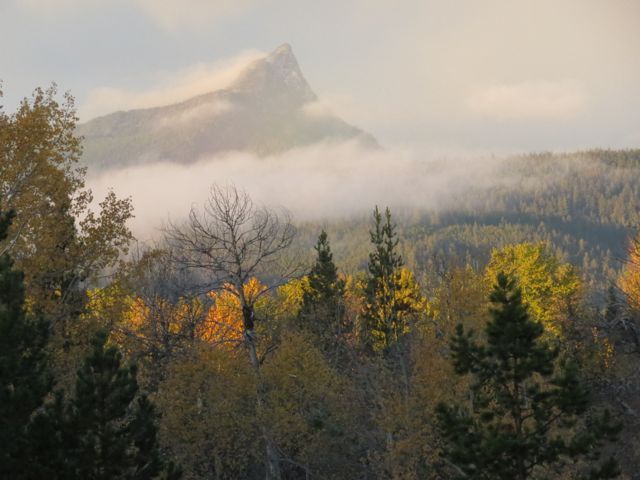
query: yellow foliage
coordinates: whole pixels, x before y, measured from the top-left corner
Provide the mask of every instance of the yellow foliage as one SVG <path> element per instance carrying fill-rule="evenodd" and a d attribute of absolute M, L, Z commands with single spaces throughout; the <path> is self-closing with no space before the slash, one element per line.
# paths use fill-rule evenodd
<path fill-rule="evenodd" d="M 629 258 L 619 279 L 619 286 L 625 294 L 629 308 L 634 315 L 640 315 L 640 235 L 632 241 L 628 251 Z"/>
<path fill-rule="evenodd" d="M 374 350 L 383 350 L 399 340 L 402 336 L 410 331 L 411 322 L 426 311 L 427 303 L 413 274 L 409 269 L 404 267 L 399 269 L 393 282 L 383 282 L 376 292 L 374 303 L 365 303 L 366 313 L 370 320 L 370 324 L 367 332 L 370 336 Z"/>
<path fill-rule="evenodd" d="M 522 298 L 533 317 L 544 325 L 546 331 L 558 337 L 562 334 L 563 324 L 573 316 L 576 312 L 578 298 L 582 288 L 582 282 L 572 265 L 560 262 L 553 254 L 548 251 L 546 244 L 520 243 L 493 250 L 490 261 L 486 269 L 486 281 L 492 286 L 499 272 L 503 272 L 508 275 L 515 276 L 522 291 Z"/>
<path fill-rule="evenodd" d="M 209 343 L 225 347 L 232 348 L 242 342 L 244 337 L 244 327 L 242 307 L 238 292 L 233 285 L 225 284 L 220 292 L 210 292 L 209 296 L 214 302 L 208 312 L 204 323 L 198 330 L 197 334 L 199 338 Z M 259 310 L 268 300 L 264 295 L 267 290 L 266 286 L 261 283 L 255 278 L 251 278 L 243 287 L 243 293 L 249 304 L 254 304 L 254 309 Z"/>
<path fill-rule="evenodd" d="M 291 280 L 278 288 L 277 293 L 277 308 L 279 317 L 284 318 L 293 318 L 298 315 L 302 307 L 304 294 L 309 284 L 308 277 L 306 277 Z"/>
<path fill-rule="evenodd" d="M 150 302 L 146 302 L 141 298 L 136 298 L 131 301 L 129 308 L 123 315 L 122 324 L 128 331 L 149 339 L 158 334 L 169 335 L 187 334 L 197 323 L 197 319 L 203 314 L 203 307 L 201 302 L 195 299 L 182 298 L 178 302 L 173 303 L 162 297 L 156 297 Z"/>

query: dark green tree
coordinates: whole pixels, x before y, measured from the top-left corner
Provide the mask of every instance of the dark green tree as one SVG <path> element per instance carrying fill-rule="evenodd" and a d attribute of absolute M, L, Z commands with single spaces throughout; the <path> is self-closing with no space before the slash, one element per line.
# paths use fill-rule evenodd
<path fill-rule="evenodd" d="M 22 273 L 12 269 L 12 261 L 7 254 L 1 254 L 0 259 L 0 478 L 21 478 L 27 458 L 26 454 L 28 443 L 28 426 L 35 410 L 42 406 L 45 398 L 53 385 L 47 366 L 47 359 L 45 351 L 48 335 L 48 325 L 45 321 L 28 319 L 25 310 L 25 297 Z M 0 212 L 0 242 L 5 239 L 13 214 Z"/>
<path fill-rule="evenodd" d="M 342 321 L 344 314 L 344 307 L 343 300 L 345 288 L 345 283 L 343 279 L 339 278 L 337 269 L 333 261 L 333 257 L 326 232 L 323 229 L 314 248 L 317 253 L 316 260 L 308 276 L 308 284 L 304 290 L 300 318 L 303 327 L 329 342 L 334 342 L 344 328 Z"/>
<path fill-rule="evenodd" d="M 610 284 L 607 292 L 607 296 L 605 308 L 604 313 L 604 318 L 607 323 L 611 324 L 619 319 L 622 310 L 621 305 L 621 301 L 618 295 L 615 284 Z"/>
<path fill-rule="evenodd" d="M 155 422 L 157 415 L 153 406 L 146 396 L 139 395 L 135 366 L 123 367 L 120 352 L 114 347 L 106 347 L 106 335 L 102 332 L 92 341 L 93 349 L 77 373 L 75 397 L 64 405 L 61 395 L 35 423 L 34 428 L 43 433 L 50 430 L 57 439 L 56 446 L 48 457 L 42 457 L 43 469 L 48 478 L 107 480 L 124 479 L 146 480 L 163 478 L 178 479 L 181 473 L 171 464 L 165 465 L 161 458 L 158 446 Z"/>
<path fill-rule="evenodd" d="M 589 411 L 589 392 L 580 382 L 576 363 L 559 360 L 559 351 L 542 340 L 544 329 L 541 323 L 531 319 L 514 280 L 500 273 L 490 299 L 493 304 L 492 319 L 485 325 L 486 344 L 477 343 L 472 331 L 466 333 L 460 324 L 451 344 L 454 368 L 458 375 L 471 375 L 470 391 L 471 405 L 465 406 L 440 404 L 437 408 L 437 419 L 446 443 L 444 455 L 456 469 L 460 479 L 523 480 L 531 478 L 548 478 L 550 471 L 558 472 L 569 467 L 574 478 L 597 479 L 612 478 L 618 475 L 617 463 L 611 458 L 599 464 L 604 441 L 615 440 L 621 425 L 612 421 L 607 411 L 601 414 Z"/>
<path fill-rule="evenodd" d="M 367 346 L 375 351 L 386 350 L 399 339 L 406 327 L 400 306 L 396 301 L 396 295 L 400 288 L 400 270 L 403 265 L 402 257 L 397 253 L 398 241 L 395 230 L 396 226 L 392 223 L 390 211 L 386 208 L 384 218 L 376 205 L 373 213 L 374 225 L 370 232 L 370 239 L 375 251 L 369 254 L 368 273 L 365 289 L 365 304 L 363 314 L 365 327 L 364 338 Z"/>

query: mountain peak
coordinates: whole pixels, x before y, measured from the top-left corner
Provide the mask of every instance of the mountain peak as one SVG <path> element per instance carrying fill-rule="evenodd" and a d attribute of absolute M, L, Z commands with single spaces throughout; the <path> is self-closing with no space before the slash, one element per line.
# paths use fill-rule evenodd
<path fill-rule="evenodd" d="M 328 141 L 342 142 L 354 140 L 367 147 L 379 148 L 374 138 L 335 116 L 310 114 L 306 105 L 318 99 L 304 78 L 290 45 L 283 44 L 270 53 L 248 64 L 236 80 L 227 88 L 203 94 L 178 103 L 152 108 L 119 112 L 92 120 L 78 127 L 78 134 L 83 136 L 84 162 L 102 169 L 162 161 L 168 161 L 186 164 L 234 151 L 248 152 L 261 156 L 266 156 L 296 148 Z"/>
<path fill-rule="evenodd" d="M 291 47 L 287 42 L 278 47 L 266 56 L 255 61 L 244 70 L 232 87 L 232 91 L 262 95 L 267 94 L 272 97 L 278 97 L 283 93 L 290 98 L 295 98 L 297 104 L 301 104 L 317 100 L 316 96 L 304 77 Z"/>
<path fill-rule="evenodd" d="M 268 54 L 267 58 L 273 61 L 279 58 L 285 58 L 290 57 L 295 59 L 291 45 L 288 43 L 283 43 L 278 47 L 270 53 Z"/>

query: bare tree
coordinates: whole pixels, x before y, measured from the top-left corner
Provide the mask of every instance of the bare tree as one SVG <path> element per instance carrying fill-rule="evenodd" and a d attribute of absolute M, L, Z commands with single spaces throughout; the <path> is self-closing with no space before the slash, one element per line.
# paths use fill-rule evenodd
<path fill-rule="evenodd" d="M 192 208 L 187 221 L 180 225 L 171 224 L 165 229 L 166 239 L 174 260 L 182 268 L 199 271 L 201 275 L 201 287 L 203 291 L 225 290 L 237 297 L 242 308 L 244 337 L 244 343 L 257 377 L 258 386 L 257 399 L 258 411 L 264 407 L 264 385 L 260 375 L 260 360 L 257 356 L 254 314 L 254 306 L 258 296 L 245 295 L 244 286 L 251 277 L 267 277 L 272 288 L 299 271 L 295 265 L 285 260 L 283 254 L 293 241 L 296 232 L 287 212 L 279 212 L 260 206 L 256 206 L 247 194 L 233 186 L 221 187 L 213 185 L 202 210 Z M 267 428 L 262 425 L 262 432 L 266 448 L 266 479 L 280 479 L 280 458 L 276 447 Z"/>

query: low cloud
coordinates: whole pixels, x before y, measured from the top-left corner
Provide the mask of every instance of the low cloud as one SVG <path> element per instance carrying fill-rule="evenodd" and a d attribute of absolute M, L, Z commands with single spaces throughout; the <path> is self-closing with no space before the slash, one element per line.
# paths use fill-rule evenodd
<path fill-rule="evenodd" d="M 171 128 L 182 125 L 188 125 L 201 120 L 205 120 L 209 121 L 214 117 L 228 112 L 233 110 L 233 104 L 227 100 L 221 99 L 214 99 L 195 106 L 178 114 L 168 115 L 157 120 L 154 127 L 159 129 L 167 127 Z"/>
<path fill-rule="evenodd" d="M 502 159 L 461 155 L 454 158 L 435 158 L 409 151 L 396 149 L 372 151 L 364 149 L 354 142 L 339 144 L 321 144 L 293 150 L 280 155 L 260 157 L 245 153 L 235 153 L 213 158 L 204 158 L 194 164 L 159 163 L 113 171 L 89 179 L 88 184 L 99 199 L 112 187 L 119 196 L 131 196 L 135 207 L 134 232 L 142 241 L 157 236 L 159 226 L 169 218 L 177 220 L 185 217 L 192 205 L 201 205 L 207 197 L 211 184 L 233 184 L 246 190 L 256 202 L 274 207 L 283 207 L 290 210 L 296 220 L 317 220 L 367 213 L 376 205 L 393 207 L 445 208 L 453 203 L 456 197 L 472 188 L 490 188 L 508 179 L 496 180 L 496 173 Z"/>
<path fill-rule="evenodd" d="M 266 55 L 256 50 L 248 50 L 232 58 L 212 63 L 200 63 L 178 72 L 163 76 L 156 86 L 144 91 L 136 91 L 124 88 L 110 87 L 100 87 L 90 91 L 85 102 L 80 105 L 79 116 L 83 122 L 92 118 L 119 110 L 127 110 L 153 107 L 175 103 L 186 100 L 194 96 L 225 88 L 234 81 L 241 72 L 252 62 Z"/>
<path fill-rule="evenodd" d="M 586 93 L 584 87 L 577 82 L 569 80 L 555 82 L 545 81 L 534 81 L 510 84 L 499 84 L 477 89 L 468 97 L 467 105 L 473 114 L 483 117 L 498 120 L 541 119 L 569 119 L 574 117 L 586 107 Z"/>

